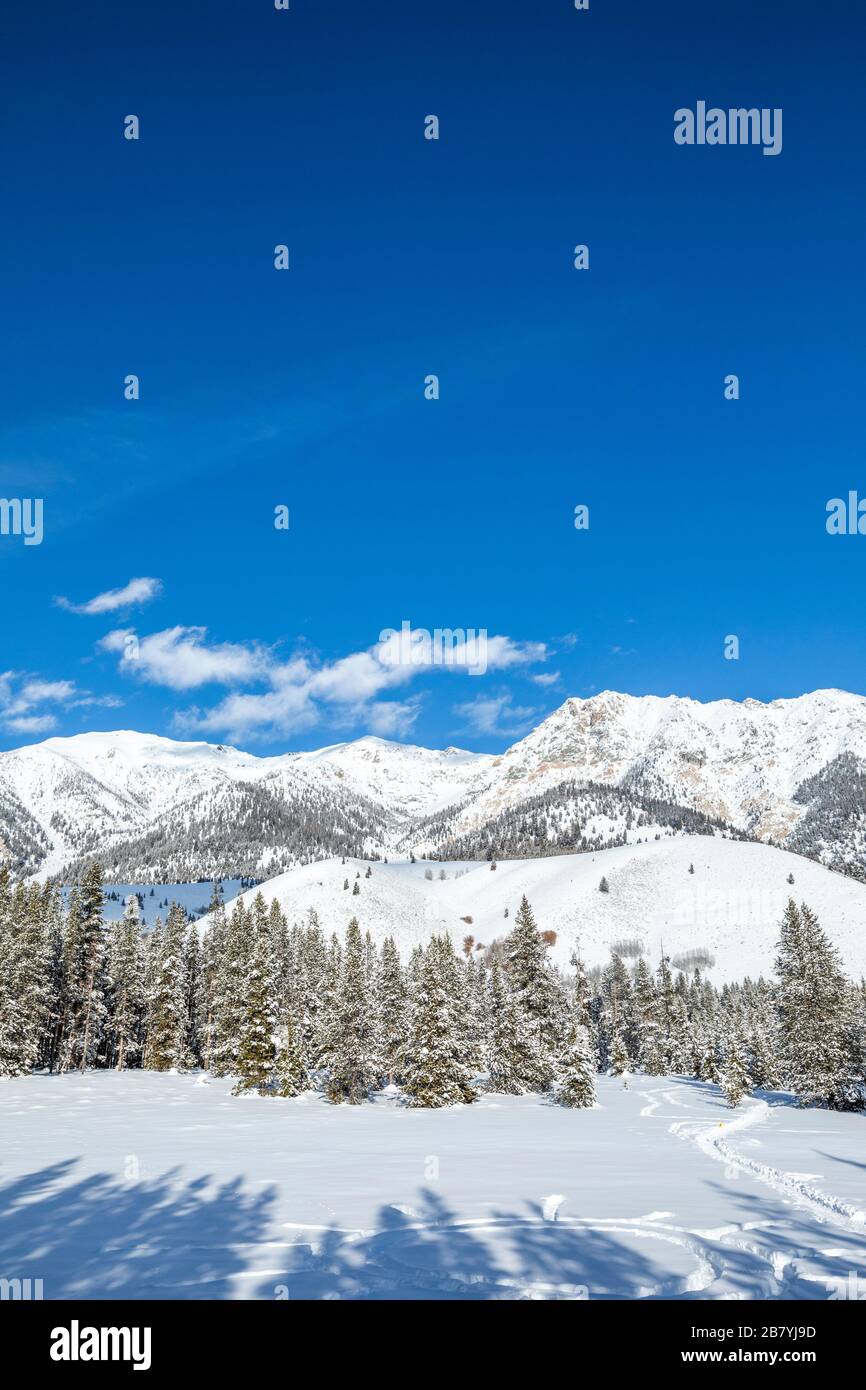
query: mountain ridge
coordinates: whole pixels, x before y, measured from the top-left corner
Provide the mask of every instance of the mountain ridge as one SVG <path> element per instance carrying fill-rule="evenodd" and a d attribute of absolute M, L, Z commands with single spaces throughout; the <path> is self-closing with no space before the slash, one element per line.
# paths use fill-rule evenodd
<path fill-rule="evenodd" d="M 520 826 L 531 813 L 533 846 L 601 847 L 670 828 L 678 815 L 657 808 L 679 808 L 717 829 L 791 848 L 832 865 L 866 873 L 866 697 L 831 689 L 768 701 L 723 699 L 704 703 L 685 696 L 635 696 L 613 691 L 566 699 L 531 731 L 498 754 L 449 747 L 441 750 L 369 736 L 312 750 L 259 756 L 226 744 L 176 740 L 131 730 L 97 731 L 49 739 L 0 753 L 0 853 L 16 871 L 44 876 L 79 867 L 98 855 L 124 880 L 152 873 L 167 881 L 216 873 L 265 877 L 327 855 L 438 854 L 447 841 L 449 853 L 498 853 L 496 838 L 507 834 L 510 851 L 522 852 Z M 244 825 L 244 848 L 232 863 L 232 826 Z"/>

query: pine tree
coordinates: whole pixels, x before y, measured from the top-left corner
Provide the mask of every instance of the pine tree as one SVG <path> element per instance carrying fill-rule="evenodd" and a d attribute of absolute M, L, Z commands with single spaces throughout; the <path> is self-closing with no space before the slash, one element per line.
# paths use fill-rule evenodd
<path fill-rule="evenodd" d="M 57 1067 L 63 1015 L 63 939 L 64 917 L 60 890 L 47 883 L 44 890 L 44 936 L 46 968 L 46 1013 L 40 1063 L 51 1072 Z"/>
<path fill-rule="evenodd" d="M 183 909 L 178 903 L 172 903 L 165 924 L 155 936 L 147 1002 L 147 1039 L 144 1064 L 147 1069 L 158 1071 L 183 1070 L 191 1064 L 187 1048 L 189 1025 L 184 974 L 184 949 L 186 930 L 186 917 Z"/>
<path fill-rule="evenodd" d="M 63 952 L 63 1013 L 59 1051 L 59 1065 L 63 1072 L 77 1066 L 82 1070 L 96 1061 L 106 1014 L 105 987 L 105 944 L 102 920 L 103 905 L 102 872 L 97 863 L 87 870 L 80 889 L 73 890 L 70 896 L 64 931 Z"/>
<path fill-rule="evenodd" d="M 741 1030 L 746 1034 L 748 1065 L 754 1085 L 762 1089 L 777 1089 L 780 1083 L 774 990 L 765 981 L 759 980 L 754 1005 Z"/>
<path fill-rule="evenodd" d="M 600 1050 L 603 1069 L 611 1065 L 614 1039 L 619 1036 L 621 1040 L 631 1027 L 632 1011 L 632 985 L 623 961 L 617 953 L 612 952 L 611 959 L 601 976 L 601 997 L 602 1001 Z"/>
<path fill-rule="evenodd" d="M 122 1072 L 141 1052 L 141 1034 L 144 1003 L 144 974 L 140 910 L 138 898 L 131 894 L 127 899 L 123 916 L 110 925 L 108 941 L 108 979 L 111 1005 L 109 1026 L 115 1067 Z"/>
<path fill-rule="evenodd" d="M 657 992 L 652 975 L 646 963 L 642 957 L 635 966 L 633 996 L 634 1024 L 637 1048 L 637 1060 L 643 1071 L 650 1075 L 663 1075 L 666 1069 L 662 1032 L 659 1021 L 659 1006 Z"/>
<path fill-rule="evenodd" d="M 104 899 L 102 868 L 96 862 L 84 874 L 81 887 L 81 916 L 85 945 L 84 962 L 81 1053 L 79 1065 L 81 1070 L 93 1063 L 97 1054 L 106 1013 L 104 966 L 105 960 L 105 948 L 103 926 Z"/>
<path fill-rule="evenodd" d="M 383 1072 L 389 1084 L 395 1083 L 401 1077 L 401 1062 L 408 1036 L 408 1005 L 406 985 L 398 951 L 392 937 L 388 937 L 383 943 L 378 977 L 376 983 L 378 1020 L 377 1029 Z"/>
<path fill-rule="evenodd" d="M 329 951 L 316 912 L 310 908 L 305 928 L 295 931 L 295 947 L 296 971 L 289 998 L 289 1011 L 295 1022 L 298 1045 L 308 1071 L 322 1065 L 319 1058 L 322 1035 L 322 1020 L 328 1001 L 335 991 L 338 972 L 329 966 Z"/>
<path fill-rule="evenodd" d="M 846 1014 L 848 1019 L 847 1038 L 848 1062 L 849 1060 L 847 1081 L 842 1093 L 842 1098 L 850 1108 L 859 1110 L 866 1109 L 866 980 L 861 979 L 859 986 L 851 986 L 848 1008 Z"/>
<path fill-rule="evenodd" d="M 587 1028 L 575 1022 L 570 1035 L 559 1085 L 557 1089 L 557 1100 L 561 1105 L 573 1108 L 592 1108 L 596 1103 L 596 1092 L 594 1078 L 594 1067 Z"/>
<path fill-rule="evenodd" d="M 721 1072 L 720 1085 L 731 1107 L 736 1107 L 744 1096 L 750 1094 L 753 1082 L 748 1072 L 744 1051 L 737 1037 L 732 1033 L 728 1046 L 725 1062 Z"/>
<path fill-rule="evenodd" d="M 453 948 L 447 938 L 433 937 L 427 947 L 413 1006 L 409 1040 L 404 1067 L 404 1087 L 412 1106 L 431 1108 L 475 1101 L 475 1093 L 470 1084 L 471 1074 L 462 1057 L 457 1007 L 451 989 L 453 978 Z"/>
<path fill-rule="evenodd" d="M 238 1095 L 254 1090 L 265 1095 L 272 1082 L 276 1059 L 274 1036 L 275 1027 L 271 944 L 264 902 L 261 894 L 257 894 L 253 905 L 252 918 L 253 941 L 244 984 L 238 1054 L 234 1069 L 238 1078 L 231 1094 Z M 287 1060 L 287 1077 L 290 1069 Z"/>
<path fill-rule="evenodd" d="M 287 1018 L 280 1031 L 280 1045 L 276 1057 L 274 1072 L 274 1094 L 279 1097 L 290 1098 L 300 1094 L 309 1087 L 309 1078 L 291 1018 Z"/>
<path fill-rule="evenodd" d="M 210 924 L 201 941 L 200 1010 L 199 1030 L 202 1064 L 209 1072 L 212 1068 L 217 1035 L 216 1014 L 218 1003 L 218 982 L 225 949 L 226 927 L 225 911 L 222 893 L 218 891 L 218 885 L 214 881 L 209 911 Z"/>
<path fill-rule="evenodd" d="M 521 1095 L 545 1090 L 550 1073 L 547 1060 L 541 1055 L 537 1036 L 520 1006 L 508 979 L 495 959 L 491 968 L 489 993 L 490 1035 L 487 1065 L 488 1076 L 487 1089 L 497 1093 Z"/>
<path fill-rule="evenodd" d="M 330 1051 L 330 1073 L 327 1086 L 328 1097 L 335 1103 L 360 1104 L 379 1081 L 380 1064 L 375 1052 L 375 1013 L 367 992 L 367 972 L 364 948 L 357 919 L 352 918 L 347 930 L 334 1011 L 334 1031 Z"/>
<path fill-rule="evenodd" d="M 202 1060 L 202 1035 L 206 1025 L 203 995 L 203 952 L 198 927 L 193 923 L 188 926 L 184 943 L 182 969 L 183 986 L 185 995 L 185 1009 L 186 1027 L 185 1050 L 187 1066 L 199 1066 Z"/>
<path fill-rule="evenodd" d="M 631 1071 L 631 1063 L 623 1037 L 620 1032 L 616 1032 L 613 1037 L 610 1050 L 610 1070 L 613 1075 L 618 1076 Z"/>
<path fill-rule="evenodd" d="M 546 1090 L 553 1079 L 555 1057 L 561 1045 L 565 1027 L 566 1002 L 548 963 L 546 946 L 537 928 L 528 900 L 523 896 L 513 929 L 504 941 L 509 981 L 518 1008 L 524 1016 L 529 1031 L 535 1041 L 538 1059 L 537 1086 L 532 1089 Z"/>
<path fill-rule="evenodd" d="M 803 902 L 799 909 L 791 899 L 785 912 L 778 943 L 776 969 L 779 979 L 778 1005 L 782 1051 L 786 1067 L 788 1084 L 802 1104 L 821 1104 L 831 1107 L 844 1105 L 843 1093 L 848 1069 L 847 1035 L 850 1000 L 847 982 L 840 966 L 838 954 L 822 930 L 814 913 Z"/>
<path fill-rule="evenodd" d="M 0 873 L 0 1075 L 13 1076 L 31 1072 L 39 1060 L 50 1007 L 48 939 L 44 919 L 45 902 L 38 886 L 27 891 L 21 883 L 10 893 L 7 873 L 4 868 Z"/>
<path fill-rule="evenodd" d="M 212 994 L 213 1026 L 214 1037 L 211 1052 L 211 1070 L 218 1076 L 236 1074 L 240 1034 L 244 1016 L 245 984 L 253 934 L 251 914 L 246 911 L 242 899 L 237 898 L 224 930 L 221 956 L 216 963 Z"/>
<path fill-rule="evenodd" d="M 313 1068 L 328 1070 L 332 1066 L 339 1029 L 339 995 L 342 970 L 342 947 L 335 933 L 333 933 L 323 961 L 318 1005 L 314 1016 L 315 1022 L 310 1048 Z"/>

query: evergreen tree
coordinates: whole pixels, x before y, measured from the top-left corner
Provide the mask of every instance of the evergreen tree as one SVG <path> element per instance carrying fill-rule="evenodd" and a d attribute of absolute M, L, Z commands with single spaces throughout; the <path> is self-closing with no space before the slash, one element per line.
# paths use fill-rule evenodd
<path fill-rule="evenodd" d="M 20 884 L 10 891 L 7 871 L 3 868 L 0 872 L 0 1075 L 12 1076 L 30 1072 L 37 1064 L 41 1051 L 44 1031 L 48 1024 L 50 1004 L 48 939 L 43 918 L 44 900 L 38 887 L 28 891 Z"/>
<path fill-rule="evenodd" d="M 561 1078 L 557 1091 L 557 1100 L 562 1105 L 573 1108 L 592 1108 L 596 1102 L 596 1092 L 594 1078 L 594 1067 L 587 1028 L 575 1022 L 572 1028 L 565 1057 Z"/>
<path fill-rule="evenodd" d="M 308 1088 L 309 1078 L 291 1018 L 287 1018 L 280 1031 L 280 1045 L 276 1057 L 274 1073 L 274 1092 L 276 1096 L 290 1098 L 298 1095 Z"/>
<path fill-rule="evenodd" d="M 185 1015 L 187 1028 L 185 1042 L 186 1066 L 197 1066 L 201 1064 L 203 1035 L 206 1024 L 203 994 L 203 952 L 198 928 L 193 922 L 187 929 L 184 943 L 182 968 L 185 997 Z"/>
<path fill-rule="evenodd" d="M 659 1019 L 658 996 L 651 972 L 644 959 L 640 958 L 635 966 L 633 996 L 634 1024 L 637 1049 L 637 1060 L 643 1071 L 650 1075 L 663 1075 L 666 1069 L 663 1037 Z"/>
<path fill-rule="evenodd" d="M 508 979 L 494 958 L 490 974 L 489 1006 L 490 1016 L 490 1038 L 487 1067 L 488 1073 L 487 1088 L 493 1092 L 518 1095 L 541 1091 L 547 1087 L 550 1073 L 548 1060 L 541 1055 L 537 1036 L 520 1006 Z"/>
<path fill-rule="evenodd" d="M 427 946 L 413 1007 L 409 1042 L 404 1067 L 404 1088 L 413 1106 L 432 1108 L 473 1101 L 476 1095 L 470 1084 L 470 1070 L 462 1059 L 455 1001 L 451 992 L 453 948 L 447 938 L 434 937 Z"/>
<path fill-rule="evenodd" d="M 725 1062 L 721 1072 L 720 1085 L 731 1107 L 736 1107 L 744 1096 L 750 1094 L 752 1087 L 752 1080 L 748 1072 L 744 1051 L 737 1037 L 732 1034 L 728 1046 Z"/>
<path fill-rule="evenodd" d="M 80 1069 L 93 1064 L 97 1055 L 106 1014 L 104 965 L 105 961 L 105 947 L 103 925 L 104 898 L 102 868 L 97 862 L 85 871 L 81 886 L 81 918 L 84 944 L 83 967 L 83 998 L 81 1024 Z"/>
<path fill-rule="evenodd" d="M 252 911 L 253 942 L 249 957 L 243 995 L 238 1053 L 234 1068 L 238 1078 L 231 1094 L 240 1095 L 254 1090 L 265 1095 L 273 1079 L 276 1057 L 274 1038 L 275 1027 L 272 970 L 272 952 L 264 901 L 258 893 Z M 286 1080 L 290 1071 L 287 1058 Z"/>
<path fill-rule="evenodd" d="M 548 1088 L 554 1076 L 554 1060 L 560 1048 L 565 1027 L 565 999 L 548 963 L 546 946 L 538 930 L 528 901 L 524 895 L 515 920 L 515 924 L 504 943 L 509 981 L 517 1005 L 535 1042 L 538 1061 L 537 1090 Z"/>
<path fill-rule="evenodd" d="M 631 1065 L 628 1053 L 622 1034 L 618 1031 L 613 1038 L 610 1051 L 610 1070 L 613 1075 L 619 1076 L 631 1070 Z"/>
<path fill-rule="evenodd" d="M 330 943 L 326 953 L 321 979 L 321 988 L 319 1004 L 315 1016 L 315 1027 L 311 1049 L 314 1068 L 328 1070 L 332 1066 L 339 1032 L 339 999 L 342 970 L 342 948 L 336 934 L 332 933 Z"/>
<path fill-rule="evenodd" d="M 183 909 L 178 903 L 172 903 L 164 927 L 160 928 L 154 939 L 152 967 L 149 983 L 147 1006 L 147 1040 L 144 1063 L 146 1068 L 157 1071 L 183 1070 L 190 1065 L 187 1044 L 189 1025 L 184 973 L 184 949 L 186 930 L 186 917 Z"/>
<path fill-rule="evenodd" d="M 401 1061 L 406 1045 L 408 1034 L 408 1002 L 406 985 L 398 951 L 393 939 L 389 936 L 383 944 L 377 983 L 377 1030 L 383 1072 L 389 1084 L 395 1083 L 401 1077 Z"/>
<path fill-rule="evenodd" d="M 357 918 L 352 918 L 347 930 L 334 1012 L 334 1032 L 330 1048 L 330 1072 L 326 1093 L 334 1103 L 358 1104 L 366 1099 L 379 1080 L 380 1064 L 375 1052 L 375 1016 L 367 991 L 367 975 L 365 954 Z"/>
<path fill-rule="evenodd" d="M 211 1051 L 211 1070 L 218 1076 L 236 1074 L 239 1054 L 239 1040 L 244 1017 L 245 984 L 253 934 L 251 914 L 246 911 L 242 899 L 237 898 L 223 932 L 221 954 L 215 966 L 212 990 L 213 1040 Z"/>
<path fill-rule="evenodd" d="M 142 1020 L 144 1005 L 144 970 L 140 910 L 138 898 L 131 894 L 127 899 L 123 916 L 110 925 L 108 940 L 108 981 L 111 1001 L 110 1020 L 111 1049 L 116 1069 L 122 1071 L 140 1055 Z"/>
<path fill-rule="evenodd" d="M 789 1085 L 802 1104 L 816 1103 L 834 1107 L 844 1105 L 843 1095 L 848 1069 L 847 1035 L 850 999 L 847 982 L 840 967 L 838 953 L 828 940 L 813 912 L 804 903 L 799 907 L 790 899 L 784 915 L 777 951 L 776 971 L 779 977 L 778 1005 L 782 1051 Z"/>
<path fill-rule="evenodd" d="M 602 973 L 601 982 L 601 1061 L 603 1069 L 612 1066 L 614 1040 L 619 1037 L 621 1042 L 631 1028 L 632 1008 L 632 984 L 622 958 L 612 951 L 611 960 Z"/>
<path fill-rule="evenodd" d="M 100 1042 L 100 1036 L 106 1013 L 104 968 L 105 946 L 102 922 L 102 875 L 98 864 L 88 870 L 80 889 L 71 891 L 64 929 L 63 950 L 63 1004 L 59 1046 L 59 1067 L 64 1072 L 74 1067 L 84 1068 L 95 1063 Z"/>
<path fill-rule="evenodd" d="M 224 954 L 227 929 L 223 896 L 214 882 L 209 910 L 210 924 L 201 941 L 201 952 L 199 1034 L 202 1064 L 209 1072 L 213 1066 L 217 1030 L 216 1015 L 218 1004 L 218 982 Z"/>

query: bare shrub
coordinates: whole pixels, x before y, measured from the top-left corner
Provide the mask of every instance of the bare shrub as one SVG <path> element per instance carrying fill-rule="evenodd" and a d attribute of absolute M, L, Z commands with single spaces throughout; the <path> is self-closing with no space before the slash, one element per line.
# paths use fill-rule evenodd
<path fill-rule="evenodd" d="M 638 958 L 645 953 L 644 943 L 637 937 L 622 938 L 612 942 L 610 946 L 611 953 L 625 959 Z"/>
<path fill-rule="evenodd" d="M 685 973 L 692 973 L 696 970 L 711 970 L 715 964 L 715 958 L 709 950 L 699 947 L 684 952 L 671 958 L 672 967 Z"/>

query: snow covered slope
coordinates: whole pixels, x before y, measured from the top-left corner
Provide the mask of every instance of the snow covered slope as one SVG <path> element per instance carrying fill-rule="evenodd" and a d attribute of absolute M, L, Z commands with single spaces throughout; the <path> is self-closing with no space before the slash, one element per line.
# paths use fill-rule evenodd
<path fill-rule="evenodd" d="M 0 753 L 0 851 L 19 871 L 53 873 L 91 853 L 105 857 L 111 877 L 175 879 L 213 874 L 264 875 L 327 854 L 426 851 L 468 855 L 513 845 L 517 853 L 535 853 L 549 828 L 548 848 L 637 838 L 642 820 L 661 816 L 660 803 L 683 807 L 764 841 L 776 842 L 822 859 L 866 868 L 866 697 L 830 690 L 766 704 L 604 693 L 585 700 L 569 699 L 529 735 L 498 756 L 449 749 L 436 751 L 370 737 L 313 751 L 262 758 L 222 745 L 172 740 L 134 732 L 90 733 Z M 601 805 L 598 788 L 617 792 Z M 579 797 L 570 789 L 596 784 Z M 584 829 L 595 815 L 600 825 Z"/>
<path fill-rule="evenodd" d="M 523 893 L 528 897 L 540 928 L 558 933 L 552 959 L 565 966 L 577 943 L 588 966 L 604 963 L 613 945 L 637 939 L 651 961 L 659 956 L 661 944 L 674 961 L 696 950 L 714 958 L 710 974 L 714 982 L 771 973 L 780 917 L 790 896 L 808 902 L 841 952 L 848 972 L 857 977 L 866 971 L 866 886 L 772 846 L 703 836 L 682 836 L 586 854 L 501 862 L 492 871 L 489 864 L 374 863 L 369 880 L 363 861 L 327 861 L 292 870 L 260 886 L 267 901 L 277 897 L 290 922 L 301 921 L 312 908 L 326 931 L 343 932 L 353 914 L 377 941 L 392 934 L 405 958 L 415 944 L 426 942 L 433 932 L 448 931 L 458 947 L 468 933 L 487 945 L 508 933 Z M 351 886 L 360 872 L 358 896 L 342 887 L 347 877 Z M 609 893 L 598 891 L 602 875 L 608 881 Z M 241 895 L 248 904 L 259 889 Z"/>

